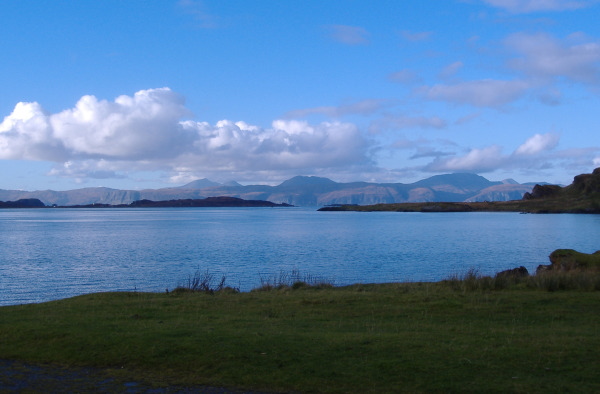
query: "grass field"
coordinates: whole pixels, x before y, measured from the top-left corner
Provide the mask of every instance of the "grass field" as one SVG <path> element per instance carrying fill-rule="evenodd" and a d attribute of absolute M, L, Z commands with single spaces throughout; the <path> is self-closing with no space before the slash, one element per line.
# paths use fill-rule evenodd
<path fill-rule="evenodd" d="M 179 385 L 208 385 L 270 391 L 335 392 L 600 392 L 600 293 L 594 284 L 578 290 L 560 290 L 568 287 L 537 286 L 527 281 L 494 290 L 494 284 L 479 282 L 482 278 L 465 277 L 434 283 L 381 284 L 338 287 L 285 286 L 278 290 L 238 293 L 229 291 L 152 293 L 99 293 L 51 302 L 0 308 L 0 358 L 51 365 L 98 367 L 115 376 L 124 376 L 158 386 Z"/>

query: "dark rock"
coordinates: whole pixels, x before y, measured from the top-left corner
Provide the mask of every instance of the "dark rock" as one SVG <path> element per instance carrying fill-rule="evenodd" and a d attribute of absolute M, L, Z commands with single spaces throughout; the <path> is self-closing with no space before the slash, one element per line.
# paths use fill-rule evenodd
<path fill-rule="evenodd" d="M 495 276 L 497 278 L 520 278 L 529 276 L 529 272 L 528 271 L 524 266 L 521 266 L 516 268 L 502 271 L 497 273 Z"/>
<path fill-rule="evenodd" d="M 550 271 L 552 269 L 552 265 L 538 265 L 538 266 L 536 269 L 536 275 L 542 273 Z"/>

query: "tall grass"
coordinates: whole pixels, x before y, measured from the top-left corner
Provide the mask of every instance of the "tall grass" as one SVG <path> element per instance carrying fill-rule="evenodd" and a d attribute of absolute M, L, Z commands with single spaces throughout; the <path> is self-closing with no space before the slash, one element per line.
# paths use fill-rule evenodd
<path fill-rule="evenodd" d="M 535 289 L 549 291 L 573 290 L 586 291 L 600 291 L 600 271 L 580 269 L 566 271 L 552 270 L 541 272 L 534 275 L 509 275 L 497 274 L 493 276 L 482 275 L 477 268 L 470 268 L 463 274 L 452 274 L 437 283 L 438 286 L 445 287 L 460 292 L 495 291 L 515 289 Z M 281 270 L 278 274 L 266 275 L 260 275 L 260 285 L 249 291 L 295 290 L 305 288 L 321 289 L 335 287 L 334 281 L 330 279 L 308 273 L 303 273 L 297 269 L 289 271 Z M 201 293 L 212 294 L 219 292 L 240 292 L 239 287 L 226 286 L 226 276 L 213 274 L 208 270 L 203 271 L 197 270 L 175 288 L 172 293 L 197 292 Z M 398 287 L 407 291 L 416 286 L 405 286 L 401 283 L 397 283 Z"/>
<path fill-rule="evenodd" d="M 600 290 L 600 272 L 596 270 L 578 270 L 562 271 L 552 270 L 539 273 L 535 275 L 520 276 L 504 275 L 495 275 L 494 277 L 481 275 L 477 269 L 472 268 L 463 274 L 453 274 L 440 282 L 441 285 L 446 286 L 456 291 L 466 292 L 499 290 L 524 288 L 545 290 L 550 291 L 571 290 L 588 291 L 596 291 Z"/>
<path fill-rule="evenodd" d="M 290 272 L 284 271 L 280 271 L 278 275 L 260 276 L 260 287 L 254 289 L 251 291 L 263 291 L 288 289 L 311 288 L 327 288 L 334 287 L 334 283 L 332 280 L 310 274 L 302 274 L 298 269 L 294 269 Z"/>
<path fill-rule="evenodd" d="M 220 279 L 208 270 L 203 271 L 197 270 L 188 276 L 187 280 L 177 286 L 173 291 L 174 293 L 195 292 L 200 292 L 210 294 L 226 290 L 232 292 L 239 292 L 239 289 L 227 286 L 225 286 L 226 280 L 226 275 L 221 275 Z"/>
<path fill-rule="evenodd" d="M 527 286 L 531 288 L 541 289 L 549 291 L 571 290 L 594 291 L 600 291 L 600 273 L 596 270 L 585 270 L 577 269 L 568 271 L 548 271 L 537 274 L 528 278 Z"/>

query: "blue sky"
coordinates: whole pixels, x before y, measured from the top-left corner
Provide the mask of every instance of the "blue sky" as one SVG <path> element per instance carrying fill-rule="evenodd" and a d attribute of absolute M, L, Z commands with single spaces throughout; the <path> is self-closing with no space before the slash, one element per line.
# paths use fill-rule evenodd
<path fill-rule="evenodd" d="M 32 190 L 103 186 L 130 189 L 169 187 L 201 178 L 222 182 L 276 184 L 295 175 L 317 175 L 338 181 L 409 182 L 442 173 L 473 172 L 492 180 L 545 181 L 568 184 L 574 176 L 600 166 L 600 2 L 580 0 L 278 1 L 218 0 L 141 1 L 51 1 L 25 0 L 0 2 L 3 25 L 0 42 L 0 188 Z"/>

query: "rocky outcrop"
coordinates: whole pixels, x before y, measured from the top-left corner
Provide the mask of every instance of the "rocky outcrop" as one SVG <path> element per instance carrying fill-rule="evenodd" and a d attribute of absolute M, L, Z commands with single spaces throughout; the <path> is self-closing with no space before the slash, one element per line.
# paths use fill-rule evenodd
<path fill-rule="evenodd" d="M 591 174 L 582 174 L 575 176 L 571 185 L 564 187 L 565 188 L 555 185 L 535 185 L 531 193 L 525 193 L 523 198 L 524 200 L 541 199 L 546 199 L 572 197 L 594 199 L 600 199 L 600 168 L 595 168 Z"/>
<path fill-rule="evenodd" d="M 549 265 L 539 265 L 537 268 L 536 273 L 541 273 L 549 271 L 568 271 L 578 269 L 591 269 L 600 270 L 600 250 L 592 254 L 589 254 L 578 252 L 572 249 L 557 249 L 551 253 L 549 257 L 551 264 Z"/>
<path fill-rule="evenodd" d="M 572 185 L 566 188 L 570 191 L 586 195 L 596 195 L 600 194 L 600 167 L 594 170 L 591 174 L 583 174 L 575 176 Z"/>
<path fill-rule="evenodd" d="M 533 189 L 530 193 L 525 193 L 523 197 L 524 200 L 541 199 L 546 198 L 557 197 L 562 189 L 563 188 L 557 185 L 535 185 Z"/>

